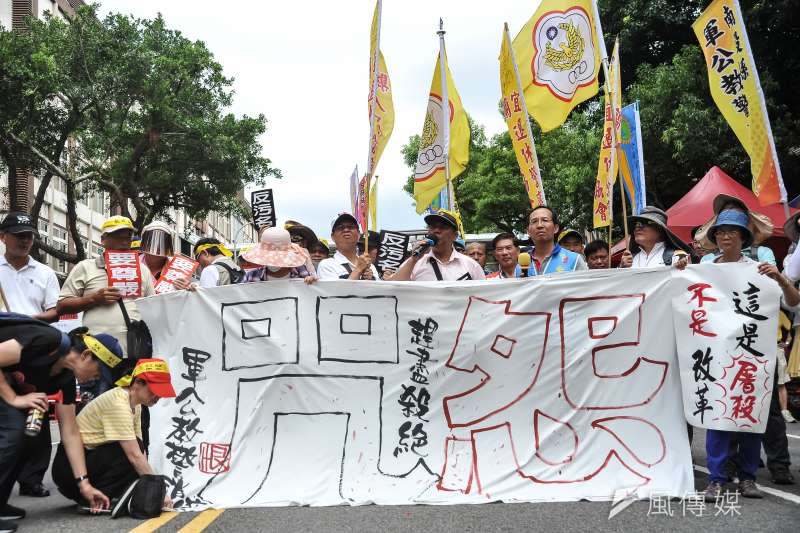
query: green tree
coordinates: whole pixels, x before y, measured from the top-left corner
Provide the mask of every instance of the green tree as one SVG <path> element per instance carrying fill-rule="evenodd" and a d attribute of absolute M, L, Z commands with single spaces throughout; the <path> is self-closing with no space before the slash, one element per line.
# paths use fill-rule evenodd
<path fill-rule="evenodd" d="M 170 208 L 183 209 L 192 217 L 201 217 L 211 211 L 229 213 L 242 207 L 236 196 L 248 183 L 262 183 L 267 176 L 280 177 L 280 172 L 262 155 L 258 138 L 266 131 L 265 117 L 237 117 L 225 111 L 232 103 L 232 79 L 225 77 L 221 66 L 202 42 L 188 40 L 177 31 L 167 28 L 162 18 L 145 20 L 114 14 L 98 20 L 95 7 L 83 7 L 69 23 L 58 19 L 28 20 L 28 32 L 0 32 L 0 101 L 9 102 L 0 109 L 0 154 L 10 172 L 22 164 L 35 170 L 42 178 L 31 215 L 38 218 L 45 191 L 54 175 L 66 180 L 69 224 L 75 242 L 80 242 L 75 222 L 74 199 L 96 189 L 109 193 L 113 204 L 140 227 L 157 217 L 167 217 Z M 47 252 L 72 262 L 83 258 L 83 250 L 72 256 L 42 246 Z"/>

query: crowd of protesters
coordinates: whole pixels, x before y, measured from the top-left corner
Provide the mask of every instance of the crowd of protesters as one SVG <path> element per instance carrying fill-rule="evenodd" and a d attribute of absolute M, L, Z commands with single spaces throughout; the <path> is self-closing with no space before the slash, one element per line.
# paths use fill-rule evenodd
<path fill-rule="evenodd" d="M 147 503 L 154 493 L 139 489 L 155 486 L 158 507 L 172 505 L 164 491 L 159 492 L 156 473 L 147 460 L 148 409 L 160 399 L 175 396 L 166 362 L 144 349 L 131 335 L 133 326 L 140 318 L 135 302 L 109 285 L 105 257 L 87 259 L 74 266 L 61 288 L 53 270 L 29 256 L 38 232 L 29 215 L 11 212 L 0 224 L 0 238 L 6 246 L 0 261 L 0 280 L 5 308 L 0 319 L 0 532 L 14 531 L 26 512 L 7 503 L 14 485 L 19 482 L 22 496 L 47 497 L 42 478 L 50 465 L 51 444 L 48 420 L 40 421 L 54 399 L 61 438 L 52 466 L 53 481 L 60 492 L 87 512 L 109 511 L 115 516 Z M 195 244 L 192 257 L 199 265 L 199 276 L 171 278 L 175 289 L 195 291 L 239 283 L 292 280 L 314 283 L 318 280 L 423 281 L 506 280 L 611 268 L 611 248 L 602 240 L 587 242 L 581 231 L 562 227 L 555 210 L 543 205 L 530 211 L 525 242 L 513 233 L 498 233 L 490 243 L 498 270 L 487 272 L 487 244 L 460 240 L 458 214 L 443 209 L 426 215 L 427 236 L 412 244 L 404 261 L 394 270 L 376 268 L 380 235 L 371 231 L 365 239 L 353 214 L 341 213 L 330 224 L 334 249 L 304 224 L 289 220 L 284 227 L 262 228 L 258 242 L 234 255 L 220 239 L 202 238 Z M 683 269 L 690 263 L 750 263 L 761 274 L 775 280 L 782 292 L 783 335 L 778 338 L 778 366 L 768 424 L 764 434 L 706 431 L 706 450 L 711 478 L 704 495 L 710 502 L 719 497 L 725 485 L 737 477 L 742 497 L 763 497 L 754 481 L 762 445 L 767 455 L 767 466 L 775 483 L 792 484 L 785 424 L 795 422 L 787 408 L 786 359 L 790 351 L 800 351 L 800 291 L 799 215 L 790 218 L 783 229 L 793 244 L 780 272 L 773 251 L 762 243 L 772 234 L 772 222 L 734 197 L 719 195 L 714 202 L 714 217 L 692 232 L 693 243 L 686 244 L 669 229 L 666 212 L 649 206 L 628 220 L 633 233 L 619 260 L 618 269 L 664 267 Z M 143 227 L 140 239 L 130 219 L 114 215 L 103 224 L 101 242 L 104 250 L 139 250 L 141 296 L 150 296 L 175 254 L 170 226 L 158 221 Z M 82 313 L 82 327 L 65 334 L 49 325 L 66 313 Z M 31 429 L 39 416 L 40 431 Z"/>

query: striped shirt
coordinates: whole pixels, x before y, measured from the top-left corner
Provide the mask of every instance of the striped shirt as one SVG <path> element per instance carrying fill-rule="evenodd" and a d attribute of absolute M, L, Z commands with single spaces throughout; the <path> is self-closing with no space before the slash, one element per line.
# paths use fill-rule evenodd
<path fill-rule="evenodd" d="M 141 421 L 141 406 L 137 405 L 135 409 L 131 409 L 128 388 L 117 387 L 102 394 L 89 403 L 77 416 L 77 422 L 85 448 L 92 449 L 104 444 L 120 441 L 129 441 L 142 438 Z"/>

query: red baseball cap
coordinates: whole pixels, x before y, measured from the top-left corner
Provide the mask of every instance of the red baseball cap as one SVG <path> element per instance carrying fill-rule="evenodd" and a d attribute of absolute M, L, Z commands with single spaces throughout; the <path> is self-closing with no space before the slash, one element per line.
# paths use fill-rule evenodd
<path fill-rule="evenodd" d="M 171 383 L 171 379 L 169 369 L 167 364 L 164 360 L 152 358 L 150 359 L 140 359 L 137 363 L 132 373 L 127 380 L 129 384 L 135 377 L 144 380 L 152 393 L 160 397 L 165 398 L 175 397 L 176 393 Z M 123 378 L 116 384 L 124 385 L 121 382 L 127 378 Z"/>

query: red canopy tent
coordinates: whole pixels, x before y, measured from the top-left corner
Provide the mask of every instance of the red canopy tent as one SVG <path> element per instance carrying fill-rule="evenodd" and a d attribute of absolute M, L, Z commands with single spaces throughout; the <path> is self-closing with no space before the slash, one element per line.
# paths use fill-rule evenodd
<path fill-rule="evenodd" d="M 691 242 L 691 231 L 694 227 L 706 223 L 713 215 L 713 201 L 716 196 L 723 193 L 739 198 L 753 211 L 766 215 L 771 219 L 774 225 L 773 239 L 784 237 L 783 226 L 786 220 L 783 204 L 778 203 L 765 206 L 761 206 L 757 198 L 752 191 L 734 180 L 718 167 L 714 165 L 698 183 L 677 202 L 666 211 L 668 215 L 668 227 L 685 242 Z M 789 208 L 792 214 L 799 210 Z M 770 245 L 773 243 L 764 243 Z"/>

